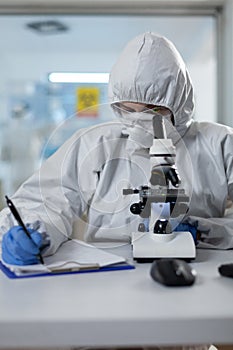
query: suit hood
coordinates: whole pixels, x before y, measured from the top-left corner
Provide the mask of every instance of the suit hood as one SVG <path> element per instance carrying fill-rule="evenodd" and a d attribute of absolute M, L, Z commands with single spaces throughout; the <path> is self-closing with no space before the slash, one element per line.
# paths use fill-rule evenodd
<path fill-rule="evenodd" d="M 149 32 L 138 36 L 128 43 L 113 67 L 110 75 L 109 86 L 109 99 L 110 103 L 126 101 L 150 104 L 162 106 L 169 108 L 173 114 L 176 129 L 182 137 L 191 122 L 194 106 L 193 88 L 190 77 L 185 64 L 181 56 L 173 44 L 167 39 L 154 33 Z"/>

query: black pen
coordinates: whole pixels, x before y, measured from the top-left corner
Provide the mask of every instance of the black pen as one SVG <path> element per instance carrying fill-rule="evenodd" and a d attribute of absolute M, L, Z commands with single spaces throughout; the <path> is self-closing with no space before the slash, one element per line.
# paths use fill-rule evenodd
<path fill-rule="evenodd" d="M 6 202 L 12 214 L 16 220 L 19 225 L 20 226 L 22 227 L 26 235 L 33 241 L 30 234 L 27 229 L 20 216 L 16 208 L 13 203 L 8 197 L 9 196 L 5 196 L 6 200 Z M 45 264 L 44 263 L 43 259 L 40 253 L 38 255 L 38 260 L 39 260 L 41 264 Z"/>

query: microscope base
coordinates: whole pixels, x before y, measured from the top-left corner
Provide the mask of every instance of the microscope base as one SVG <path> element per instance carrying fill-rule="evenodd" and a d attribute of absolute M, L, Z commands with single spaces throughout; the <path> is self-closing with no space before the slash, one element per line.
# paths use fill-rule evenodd
<path fill-rule="evenodd" d="M 151 232 L 133 232 L 131 242 L 133 250 L 133 258 L 139 262 L 147 262 L 152 261 L 156 259 L 167 258 L 172 258 L 183 259 L 189 261 L 196 258 L 196 249 L 194 241 L 192 236 L 190 232 L 173 232 L 169 234 L 155 234 Z"/>

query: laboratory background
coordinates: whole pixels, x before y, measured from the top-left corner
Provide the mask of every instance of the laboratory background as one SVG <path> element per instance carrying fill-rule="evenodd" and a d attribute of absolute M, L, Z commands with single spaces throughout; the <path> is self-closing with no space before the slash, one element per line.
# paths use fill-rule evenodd
<path fill-rule="evenodd" d="M 232 1 L 123 1 L 67 1 L 65 5 L 62 1 L 31 1 L 0 1 L 0 45 L 1 49 L 0 62 L 0 207 L 5 206 L 4 195 L 12 195 L 22 182 L 36 170 L 49 157 L 78 129 L 111 120 L 115 118 L 108 104 L 107 82 L 110 70 L 126 43 L 140 33 L 147 31 L 157 32 L 173 41 L 187 64 L 195 89 L 196 107 L 195 120 L 218 122 L 233 126 L 232 111 L 232 59 L 233 54 L 232 41 L 233 28 L 232 21 L 233 8 Z"/>

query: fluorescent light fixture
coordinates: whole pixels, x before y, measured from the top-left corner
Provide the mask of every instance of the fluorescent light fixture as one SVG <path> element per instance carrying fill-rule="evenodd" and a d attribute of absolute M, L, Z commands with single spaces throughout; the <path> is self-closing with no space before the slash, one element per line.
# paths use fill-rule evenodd
<path fill-rule="evenodd" d="M 49 74 L 48 78 L 50 82 L 55 83 L 108 83 L 109 79 L 109 73 L 81 73 L 61 72 L 54 72 Z"/>
<path fill-rule="evenodd" d="M 36 21 L 26 24 L 27 27 L 34 30 L 36 32 L 40 34 L 55 34 L 63 32 L 68 30 L 68 27 L 62 23 L 56 20 L 45 20 L 47 21 L 41 20 L 43 21 Z"/>

